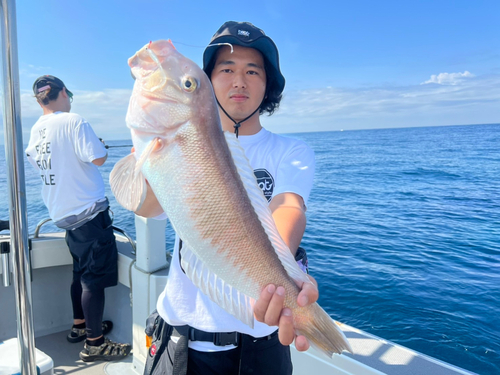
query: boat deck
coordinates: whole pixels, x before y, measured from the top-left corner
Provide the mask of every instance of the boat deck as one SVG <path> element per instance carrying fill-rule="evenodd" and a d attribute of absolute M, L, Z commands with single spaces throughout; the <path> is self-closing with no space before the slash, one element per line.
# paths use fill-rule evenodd
<path fill-rule="evenodd" d="M 394 375 L 473 375 L 473 373 L 437 359 L 412 350 L 368 333 L 346 325 L 341 325 L 341 327 L 352 346 L 355 355 L 348 353 L 339 357 L 347 357 L 378 371 L 383 374 Z M 355 370 L 352 374 L 358 374 Z"/>
<path fill-rule="evenodd" d="M 122 236 L 117 236 L 119 252 L 119 286 L 107 289 L 104 319 L 111 319 L 115 326 L 108 336 L 113 341 L 135 343 L 132 355 L 120 362 L 105 362 L 85 363 L 79 359 L 79 353 L 83 347 L 83 342 L 74 344 L 67 342 L 66 337 L 72 322 L 71 306 L 68 295 L 68 287 L 71 281 L 72 261 L 61 233 L 40 236 L 33 244 L 32 254 L 33 274 L 33 291 L 35 338 L 36 348 L 52 358 L 54 375 L 70 374 L 75 375 L 135 375 L 142 374 L 142 365 L 146 351 L 144 336 L 144 325 L 147 317 L 155 305 L 158 294 L 163 289 L 167 275 L 166 270 L 148 274 L 145 282 L 141 281 L 141 273 L 135 268 L 135 257 L 131 252 L 130 242 Z M 406 348 L 344 324 L 339 324 L 352 345 L 355 354 L 335 355 L 331 360 L 312 348 L 303 354 L 293 349 L 292 354 L 295 375 L 322 375 L 333 374 L 378 375 L 382 374 L 395 375 L 469 375 L 473 373 Z M 0 321 L 0 342 L 16 336 L 15 317 L 15 303 L 13 289 L 0 287 L 0 301 L 4 307 Z M 148 294 L 144 290 L 151 290 L 156 284 L 156 289 Z M 134 317 L 139 309 L 139 318 Z M 133 278 L 135 285 L 131 290 Z M 133 355 L 135 349 L 135 362 Z"/>
<path fill-rule="evenodd" d="M 371 335 L 348 326 L 342 325 L 343 329 L 350 341 L 356 354 L 345 354 L 329 360 L 313 349 L 305 353 L 299 353 L 292 349 L 292 355 L 295 375 L 309 375 L 313 369 L 316 375 L 335 374 L 378 375 L 382 374 L 393 375 L 468 375 L 475 374 L 464 370 Z M 85 363 L 79 359 L 79 353 L 84 343 L 71 344 L 66 341 L 67 332 L 64 331 L 36 338 L 36 347 L 52 358 L 54 365 L 53 371 L 54 375 L 62 375 L 66 374 L 79 375 L 118 374 L 122 375 L 135 374 L 132 364 L 132 354 L 125 360 L 118 362 L 103 362 Z"/>

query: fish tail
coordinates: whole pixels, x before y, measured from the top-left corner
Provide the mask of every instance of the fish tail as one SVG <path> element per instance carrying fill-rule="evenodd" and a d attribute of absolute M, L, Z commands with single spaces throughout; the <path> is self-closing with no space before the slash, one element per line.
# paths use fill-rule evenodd
<path fill-rule="evenodd" d="M 343 349 L 353 353 L 351 346 L 343 332 L 332 318 L 316 303 L 308 307 L 309 311 L 307 315 L 310 317 L 308 322 L 303 324 L 299 324 L 296 328 L 299 334 L 303 335 L 309 340 L 310 344 L 331 358 L 334 353 L 342 353 Z"/>

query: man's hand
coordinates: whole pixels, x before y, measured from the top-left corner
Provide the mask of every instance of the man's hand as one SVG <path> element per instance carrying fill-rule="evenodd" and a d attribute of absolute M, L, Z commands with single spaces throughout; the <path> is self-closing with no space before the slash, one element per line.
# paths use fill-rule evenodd
<path fill-rule="evenodd" d="M 105 162 L 107 160 L 108 154 L 106 154 L 106 156 L 92 160 L 92 163 L 97 166 L 102 166 Z M 105 144 L 102 138 L 99 138 L 100 141 L 105 145 Z M 105 148 L 107 148 L 106 145 Z"/>
<path fill-rule="evenodd" d="M 254 313 L 255 317 L 258 321 L 263 322 L 270 326 L 279 326 L 279 339 L 282 345 L 291 345 L 295 339 L 295 346 L 298 351 L 305 351 L 309 349 L 309 341 L 303 336 L 296 336 L 293 323 L 292 311 L 288 308 L 283 308 L 285 297 L 285 289 L 281 286 L 277 287 L 272 284 L 268 284 L 262 291 L 260 297 L 256 302 L 254 306 Z M 297 298 L 298 305 L 302 307 L 309 305 L 317 301 L 319 294 L 316 282 L 313 277 L 308 276 L 313 283 L 305 283 Z"/>
<path fill-rule="evenodd" d="M 144 201 L 140 207 L 134 212 L 136 215 L 148 218 L 152 217 L 156 217 L 160 215 L 164 212 L 153 191 L 148 181 L 146 179 L 146 197 Z M 131 153 L 135 153 L 135 147 L 131 147 Z"/>

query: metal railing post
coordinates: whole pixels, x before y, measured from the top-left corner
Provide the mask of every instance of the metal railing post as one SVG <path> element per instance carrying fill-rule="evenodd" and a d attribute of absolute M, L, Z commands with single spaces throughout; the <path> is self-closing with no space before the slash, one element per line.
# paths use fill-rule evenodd
<path fill-rule="evenodd" d="M 26 194 L 24 168 L 20 94 L 17 46 L 16 10 L 15 0 L 1 0 L 1 27 L 3 71 L 3 115 L 6 162 L 8 172 L 7 178 L 9 197 L 9 207 L 11 242 L 11 250 L 16 301 L 17 325 L 21 375 L 37 375 L 35 352 L 32 307 L 30 257 L 28 243 L 28 236 Z"/>

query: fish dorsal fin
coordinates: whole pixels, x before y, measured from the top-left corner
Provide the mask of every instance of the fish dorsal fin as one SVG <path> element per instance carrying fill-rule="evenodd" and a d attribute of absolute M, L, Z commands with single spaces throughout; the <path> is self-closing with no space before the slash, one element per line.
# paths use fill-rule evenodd
<path fill-rule="evenodd" d="M 270 209 L 267 201 L 257 183 L 255 175 L 246 155 L 238 140 L 234 134 L 226 131 L 225 130 L 224 134 L 231 153 L 237 169 L 252 205 L 282 264 L 290 277 L 300 286 L 305 282 L 311 282 L 307 275 L 299 267 L 290 250 L 281 237 L 277 229 Z"/>
<path fill-rule="evenodd" d="M 213 301 L 229 313 L 253 329 L 254 323 L 253 306 L 254 300 L 248 296 L 240 292 L 208 269 L 208 268 L 186 245 L 181 250 L 181 266 L 190 280 L 207 296 Z"/>
<path fill-rule="evenodd" d="M 110 186 L 112 191 L 115 196 L 118 203 L 128 210 L 132 211 L 136 211 L 144 201 L 147 189 L 145 179 L 141 171 L 136 169 L 137 162 L 134 154 L 130 154 L 116 163 L 110 174 Z"/>

